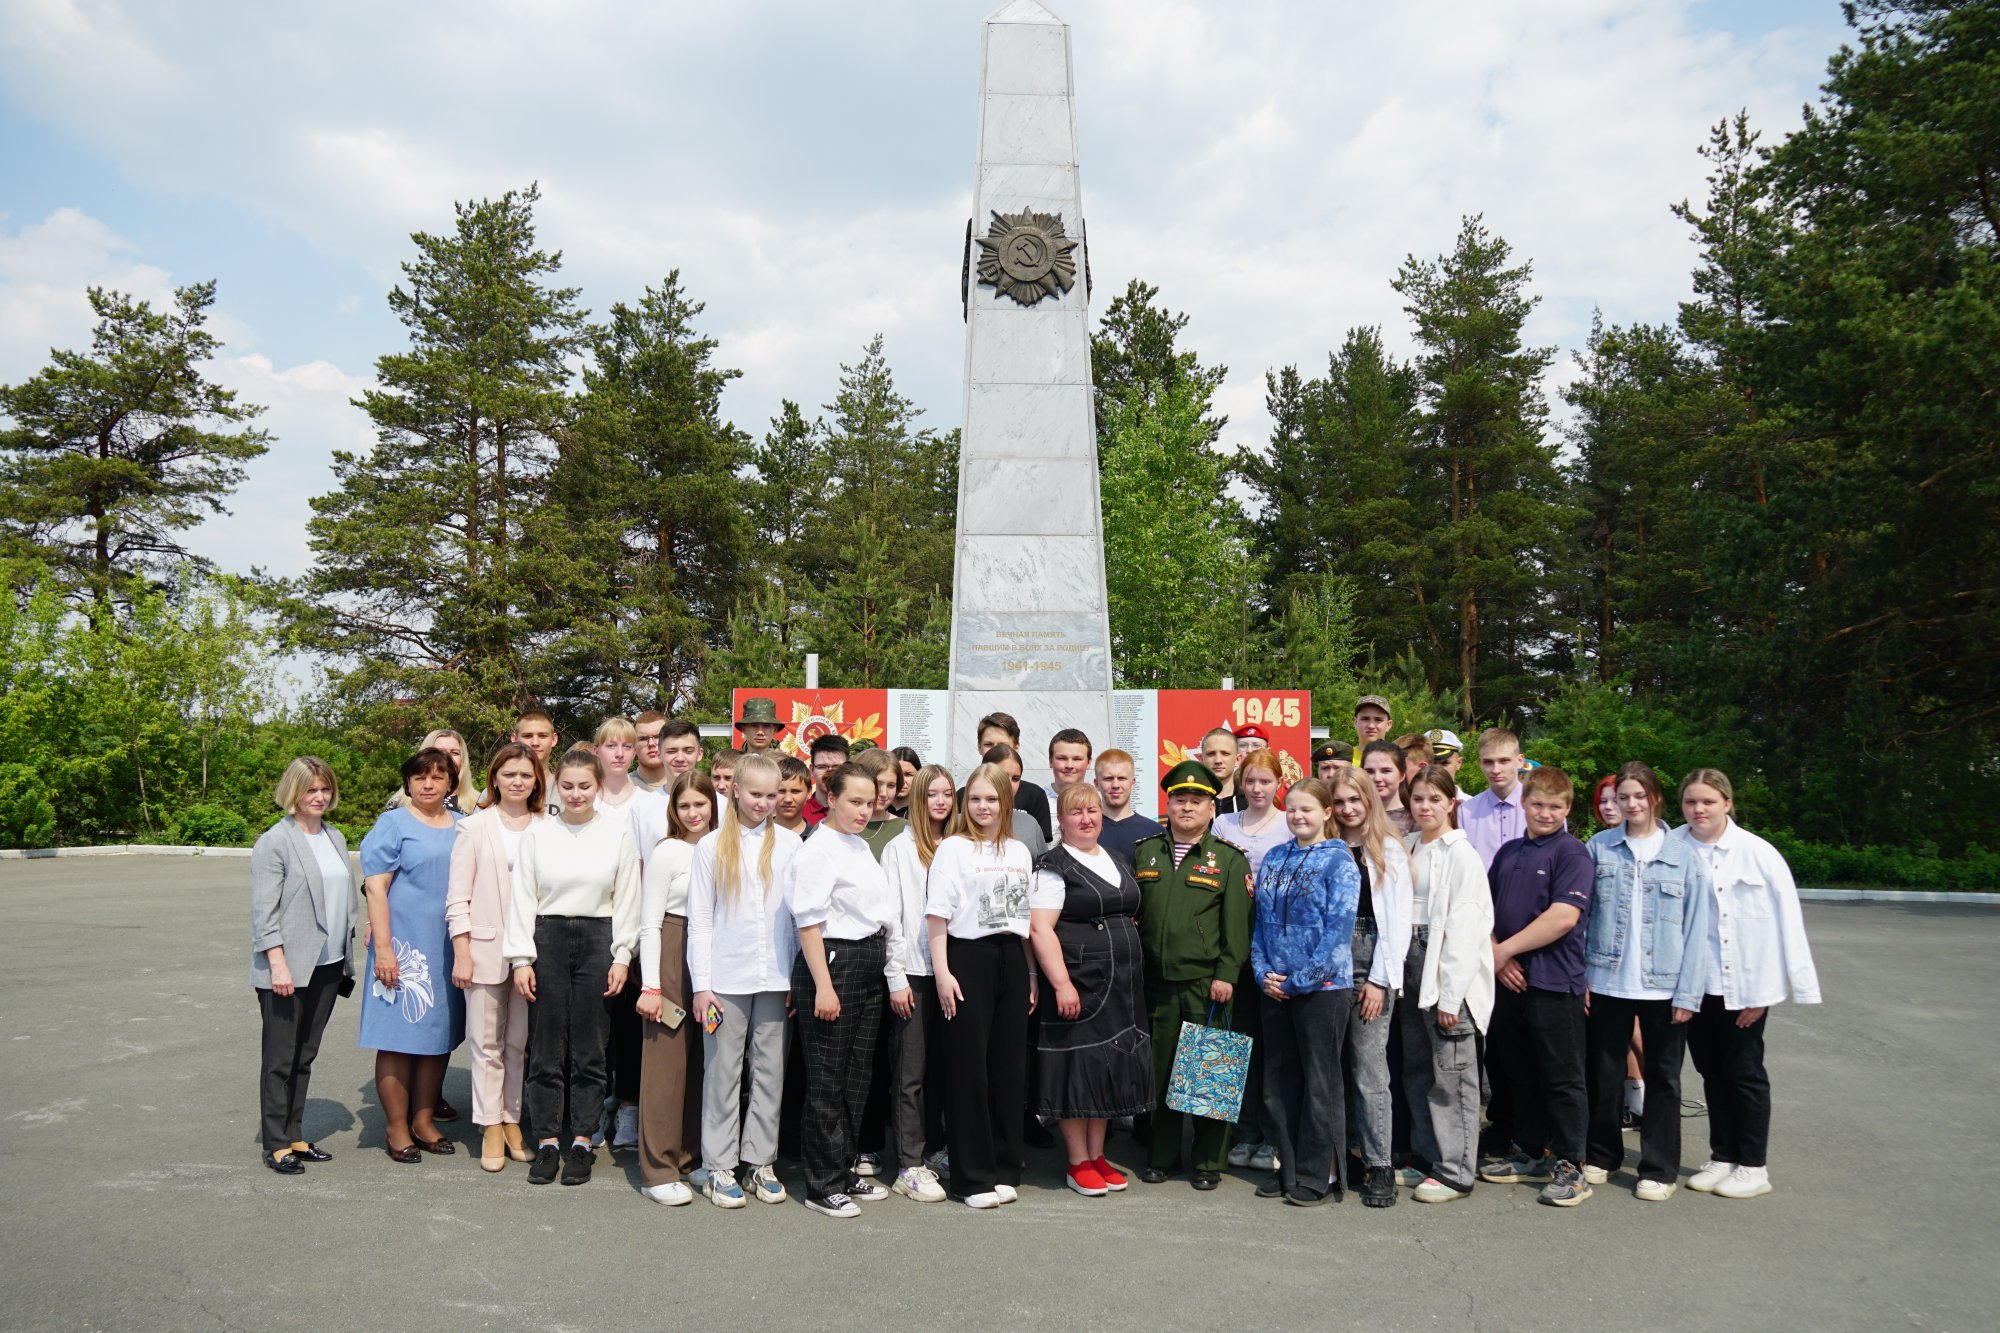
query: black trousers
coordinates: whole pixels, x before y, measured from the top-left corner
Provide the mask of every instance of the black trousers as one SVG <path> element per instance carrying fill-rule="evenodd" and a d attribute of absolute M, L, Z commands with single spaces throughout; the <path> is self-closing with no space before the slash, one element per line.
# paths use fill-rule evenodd
<path fill-rule="evenodd" d="M 946 1122 L 950 1159 L 950 1193 L 960 1199 L 992 1191 L 996 1182 L 1016 1186 L 1021 1182 L 1028 1018 L 1027 966 L 1021 938 L 1007 932 L 974 939 L 950 938 L 947 965 L 963 994 L 954 1017 L 946 1023 L 950 1073 L 946 1101 Z"/>
<path fill-rule="evenodd" d="M 1765 1064 L 1765 1030 L 1768 1013 L 1746 1028 L 1735 1026 L 1740 1011 L 1728 1010 L 1721 996 L 1708 995 L 1687 1030 L 1687 1044 L 1696 1068 L 1703 1078 L 1710 1130 L 1712 1160 L 1753 1167 L 1767 1166 L 1771 1103 L 1770 1085 Z M 1647 1100 L 1649 1110 L 1654 1096 L 1649 1086 Z"/>
<path fill-rule="evenodd" d="M 1315 1195 L 1324 1194 L 1345 1153 L 1340 1150 L 1347 1138 L 1343 1056 L 1355 991 L 1350 989 L 1316 991 L 1280 1002 L 1259 996 L 1262 1020 L 1264 1130 L 1278 1154 L 1280 1180 L 1287 1192 L 1300 1187 Z"/>
<path fill-rule="evenodd" d="M 1489 1056 L 1503 1072 L 1513 1117 L 1513 1141 L 1532 1157 L 1546 1151 L 1559 1160 L 1579 1164 L 1584 1153 L 1588 1112 L 1585 1070 L 1585 1019 L 1582 996 L 1533 988 L 1518 994 L 1500 985 L 1489 1029 Z"/>
<path fill-rule="evenodd" d="M 644 1022 L 637 1013 L 636 1007 L 642 984 L 640 966 L 635 959 L 630 968 L 627 984 L 619 994 L 605 998 L 607 1037 L 607 1076 L 612 1093 L 622 1102 L 638 1103 L 640 1093 L 645 1031 Z"/>
<path fill-rule="evenodd" d="M 599 1123 L 606 1080 L 604 991 L 611 962 L 612 922 L 607 918 L 540 916 L 535 923 L 536 960 L 534 967 L 536 998 L 529 1006 L 530 1035 L 524 1093 L 524 1115 L 540 1138 L 590 1138 Z"/>
<path fill-rule="evenodd" d="M 821 1198 L 847 1191 L 854 1181 L 852 1170 L 860 1126 L 871 1089 L 875 1055 L 886 997 L 886 939 L 880 935 L 860 940 L 824 939 L 829 976 L 840 1005 L 839 1017 L 828 1022 L 814 1017 L 817 986 L 802 952 L 796 957 L 792 977 L 792 1001 L 798 1024 L 805 1072 L 805 1097 L 802 1127 L 802 1152 L 810 1197 Z"/>
<path fill-rule="evenodd" d="M 1587 1024 L 1587 1070 L 1590 1106 L 1586 1162 L 1612 1171 L 1623 1165 L 1624 1155 L 1621 1126 L 1626 1061 L 1634 1020 L 1638 1022 L 1644 1051 L 1643 1066 L 1646 1094 L 1641 1126 L 1641 1151 L 1638 1175 L 1640 1179 L 1676 1184 L 1681 1160 L 1681 1073 L 1689 1026 L 1671 1023 L 1672 1001 L 1626 999 L 1593 993 Z"/>
<path fill-rule="evenodd" d="M 262 1134 L 265 1150 L 281 1154 L 303 1139 L 302 1120 L 313 1065 L 336 1000 L 344 968 L 337 961 L 315 967 L 306 981 L 296 985 L 293 996 L 278 996 L 268 989 L 256 989 L 262 1024 L 261 1064 L 259 1081 Z"/>

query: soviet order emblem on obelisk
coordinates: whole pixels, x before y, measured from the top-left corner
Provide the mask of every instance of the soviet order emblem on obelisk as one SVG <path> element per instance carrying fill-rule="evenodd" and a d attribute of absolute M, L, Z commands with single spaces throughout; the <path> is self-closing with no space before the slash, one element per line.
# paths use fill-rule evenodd
<path fill-rule="evenodd" d="M 1035 0 L 1014 0 L 987 20 L 984 39 L 978 162 L 964 295 L 967 332 L 950 666 L 949 765 L 962 775 L 976 762 L 977 719 L 993 710 L 1012 714 L 1021 725 L 1024 764 L 1035 779 L 1045 778 L 1049 737 L 1064 726 L 1082 728 L 1102 750 L 1111 735 L 1111 662 L 1087 321 L 1088 278 L 1074 130 L 1068 26 Z"/>

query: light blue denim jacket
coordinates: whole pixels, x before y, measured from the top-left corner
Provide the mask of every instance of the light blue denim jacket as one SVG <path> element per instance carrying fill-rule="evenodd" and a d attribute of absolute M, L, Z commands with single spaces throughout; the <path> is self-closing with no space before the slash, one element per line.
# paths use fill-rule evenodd
<path fill-rule="evenodd" d="M 1640 948 L 1644 984 L 1651 989 L 1671 990 L 1674 1007 L 1699 1011 L 1706 988 L 1708 961 L 1707 940 L 1715 898 L 1707 870 L 1682 839 L 1665 837 L 1656 858 L 1642 867 L 1626 841 L 1623 827 L 1602 832 L 1588 843 L 1596 874 L 1586 940 L 1586 964 L 1598 968 L 1616 968 L 1630 947 Z M 1631 921 L 1630 888 L 1638 877 L 1640 922 Z"/>

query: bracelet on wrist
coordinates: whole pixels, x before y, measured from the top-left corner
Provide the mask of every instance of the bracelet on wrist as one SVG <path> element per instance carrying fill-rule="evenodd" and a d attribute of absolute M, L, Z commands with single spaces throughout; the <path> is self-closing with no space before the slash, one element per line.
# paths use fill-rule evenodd
<path fill-rule="evenodd" d="M 663 993 L 660 987 L 642 987 L 641 995 L 662 995 Z"/>

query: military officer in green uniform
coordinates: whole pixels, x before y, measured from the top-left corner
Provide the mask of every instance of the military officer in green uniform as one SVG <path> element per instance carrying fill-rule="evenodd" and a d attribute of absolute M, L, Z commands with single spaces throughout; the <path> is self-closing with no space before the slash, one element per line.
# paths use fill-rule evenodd
<path fill-rule="evenodd" d="M 1215 1005 L 1217 1026 L 1227 1026 L 1235 985 L 1249 958 L 1254 917 L 1249 864 L 1245 852 L 1210 831 L 1220 783 L 1210 769 L 1196 759 L 1177 764 L 1161 781 L 1167 804 L 1167 829 L 1135 844 L 1134 873 L 1142 894 L 1139 918 L 1156 1087 L 1148 1163 L 1139 1174 L 1149 1184 L 1164 1181 L 1178 1163 L 1184 1115 L 1165 1106 L 1165 1099 L 1183 1020 L 1203 1024 Z M 1198 1117 L 1194 1127 L 1193 1186 L 1200 1190 L 1215 1190 L 1226 1162 L 1231 1124 Z"/>

